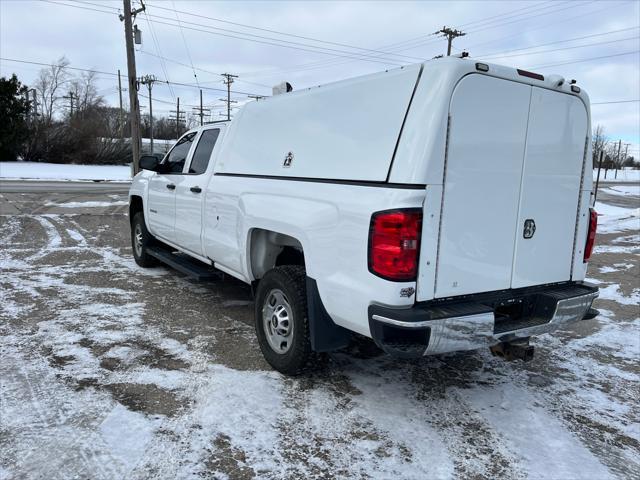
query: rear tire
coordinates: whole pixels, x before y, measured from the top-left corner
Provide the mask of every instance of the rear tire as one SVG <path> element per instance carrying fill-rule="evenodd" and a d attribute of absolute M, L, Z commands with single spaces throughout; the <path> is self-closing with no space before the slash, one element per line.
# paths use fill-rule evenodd
<path fill-rule="evenodd" d="M 307 306 L 306 283 L 306 274 L 303 266 L 287 265 L 274 268 L 266 273 L 259 283 L 256 296 L 255 311 L 256 333 L 261 350 L 266 360 L 273 368 L 286 375 L 294 376 L 300 374 L 308 368 L 313 356 L 311 348 Z"/>
<path fill-rule="evenodd" d="M 154 243 L 155 239 L 149 232 L 146 227 L 143 212 L 137 212 L 134 216 L 131 225 L 131 240 L 134 259 L 139 266 L 146 268 L 157 266 L 159 262 L 153 257 L 149 255 L 147 249 Z"/>

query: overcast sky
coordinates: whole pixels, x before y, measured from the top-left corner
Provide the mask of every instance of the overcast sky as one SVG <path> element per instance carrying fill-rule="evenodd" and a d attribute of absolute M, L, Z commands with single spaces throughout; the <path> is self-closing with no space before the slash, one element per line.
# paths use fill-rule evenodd
<path fill-rule="evenodd" d="M 557 73 L 577 81 L 591 96 L 593 124 L 602 124 L 610 138 L 630 143 L 629 153 L 639 158 L 640 128 L 640 102 L 601 104 L 597 103 L 640 99 L 640 1 L 548 1 L 350 2 L 228 2 L 147 0 L 145 13 L 138 15 L 136 22 L 144 38 L 136 53 L 138 75 L 154 74 L 161 80 L 224 89 L 219 73 L 227 72 L 240 75 L 233 87 L 240 102 L 249 94 L 270 94 L 272 85 L 286 79 L 298 89 L 432 58 L 446 52 L 446 41 L 430 34 L 445 25 L 458 27 L 468 34 L 454 41 L 454 54 L 465 48 L 475 58 L 534 70 L 544 74 Z M 42 66 L 14 62 L 7 59 L 49 63 L 64 55 L 73 67 L 99 70 L 99 91 L 111 105 L 118 105 L 117 84 L 117 69 L 127 74 L 123 24 L 117 19 L 122 1 L 82 0 L 0 0 L 0 75 L 17 74 L 23 83 L 31 84 Z M 198 102 L 199 88 L 157 83 L 154 89 L 154 113 L 167 115 L 178 96 L 188 113 Z M 203 102 L 219 113 L 223 91 L 205 89 Z M 149 100 L 141 97 L 141 104 L 146 107 Z"/>

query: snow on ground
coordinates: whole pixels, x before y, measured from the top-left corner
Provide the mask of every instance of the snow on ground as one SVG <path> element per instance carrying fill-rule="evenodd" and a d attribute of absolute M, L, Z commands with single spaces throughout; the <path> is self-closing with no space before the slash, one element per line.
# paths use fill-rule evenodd
<path fill-rule="evenodd" d="M 611 195 L 622 196 L 640 196 L 640 184 L 624 184 L 622 185 L 615 185 L 607 187 L 600 189 L 600 191 Z"/>
<path fill-rule="evenodd" d="M 61 203 L 49 202 L 45 203 L 45 206 L 53 206 L 63 208 L 74 208 L 97 207 L 104 207 L 117 206 L 128 205 L 128 201 L 85 201 L 81 202 L 69 202 Z"/>
<path fill-rule="evenodd" d="M 59 164 L 32 162 L 0 162 L 0 179 L 20 179 L 43 180 L 69 180 L 110 181 L 123 182 L 131 180 L 131 173 L 130 166 L 98 165 L 85 165 Z"/>
<path fill-rule="evenodd" d="M 595 206 L 595 209 L 598 214 L 598 218 L 597 233 L 617 233 L 629 230 L 636 231 L 640 230 L 640 208 L 627 208 L 611 205 L 598 201 Z"/>
<path fill-rule="evenodd" d="M 406 362 L 367 351 L 366 344 L 332 355 L 330 364 L 314 374 L 291 379 L 272 371 L 262 362 L 251 324 L 252 305 L 245 290 L 231 283 L 198 286 L 163 268 L 139 269 L 130 256 L 126 218 L 110 213 L 55 214 L 0 216 L 0 400 L 0 479 L 8 478 L 217 478 L 360 478 L 445 479 L 452 478 L 577 479 L 640 478 L 640 409 L 637 403 L 639 343 L 638 293 L 626 272 L 637 271 L 638 249 L 635 232 L 628 230 L 601 248 L 625 247 L 622 251 L 602 250 L 593 257 L 611 259 L 589 271 L 602 288 L 599 318 L 584 323 L 579 332 L 563 331 L 535 339 L 536 359 L 529 364 L 503 362 L 484 351 L 439 356 Z M 603 205 L 601 224 L 621 226 L 625 213 Z M 56 201 L 53 208 L 73 202 Z"/>
<path fill-rule="evenodd" d="M 602 169 L 600 175 L 600 183 L 619 182 L 632 182 L 636 183 L 640 182 L 640 170 L 636 169 L 630 169 L 618 170 L 617 177 L 615 170 L 608 170 L 606 178 L 605 177 L 605 171 L 606 170 Z M 593 178 L 594 182 L 597 179 L 598 169 L 593 169 Z"/>

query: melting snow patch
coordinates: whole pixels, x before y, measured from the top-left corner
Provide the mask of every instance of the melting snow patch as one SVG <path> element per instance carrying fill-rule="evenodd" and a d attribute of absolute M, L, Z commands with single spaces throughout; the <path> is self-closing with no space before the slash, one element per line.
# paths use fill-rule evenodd
<path fill-rule="evenodd" d="M 60 204 L 52 202 L 47 202 L 44 206 L 52 206 L 64 208 L 73 208 L 96 207 L 104 207 L 117 206 L 128 205 L 128 202 L 124 201 L 115 201 L 111 202 L 105 201 L 87 201 L 83 202 L 68 202 Z"/>
<path fill-rule="evenodd" d="M 0 162 L 0 178 L 25 179 L 50 180 L 95 180 L 118 181 L 131 181 L 131 171 L 129 166 L 95 165 L 55 164 L 42 162 Z"/>
<path fill-rule="evenodd" d="M 483 417 L 491 424 L 503 440 L 508 442 L 527 465 L 526 470 L 531 478 L 555 480 L 561 478 L 597 478 L 602 480 L 612 478 L 608 469 L 599 462 L 596 457 L 553 416 L 537 405 L 536 399 L 525 390 L 509 383 L 493 385 L 489 388 L 476 388 L 472 390 L 459 390 L 461 396 Z"/>
<path fill-rule="evenodd" d="M 640 196 L 640 185 L 631 184 L 633 185 L 617 185 L 604 188 L 601 191 L 608 194 L 620 196 Z"/>
<path fill-rule="evenodd" d="M 596 203 L 595 210 L 599 213 L 597 231 L 600 233 L 613 233 L 622 232 L 628 230 L 636 230 L 640 229 L 640 208 L 626 208 L 614 206 L 599 202 Z"/>
<path fill-rule="evenodd" d="M 640 290 L 637 289 L 632 292 L 631 296 L 625 296 L 621 293 L 619 285 L 615 284 L 611 284 L 606 287 L 600 287 L 599 298 L 601 299 L 614 301 L 623 305 L 640 305 Z"/>
<path fill-rule="evenodd" d="M 143 457 L 149 444 L 153 438 L 154 428 L 153 422 L 147 419 L 144 415 L 130 411 L 121 405 L 117 404 L 100 425 L 100 433 L 110 450 L 111 455 L 123 465 L 123 478 L 128 477 L 127 473 L 131 472 Z"/>

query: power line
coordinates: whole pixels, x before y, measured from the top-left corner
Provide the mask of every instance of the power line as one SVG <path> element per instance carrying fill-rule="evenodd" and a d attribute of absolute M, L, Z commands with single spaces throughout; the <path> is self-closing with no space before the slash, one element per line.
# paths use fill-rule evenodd
<path fill-rule="evenodd" d="M 175 1 L 172 0 L 173 10 L 176 16 L 176 20 L 177 20 L 185 49 L 190 63 L 197 86 L 199 86 L 198 78 L 194 67 L 193 62 L 186 40 L 184 33 L 175 5 Z"/>
<path fill-rule="evenodd" d="M 595 102 L 591 102 L 591 105 L 599 105 L 612 104 L 629 103 L 633 103 L 640 102 L 640 99 L 636 99 L 632 100 L 619 100 L 613 101 Z"/>
<path fill-rule="evenodd" d="M 100 71 L 98 70 L 82 68 L 67 66 L 61 66 L 62 69 L 75 70 L 75 71 L 90 72 L 98 73 L 104 75 L 117 76 L 117 73 Z M 50 63 L 46 63 L 31 61 L 22 60 L 4 57 L 0 57 L 0 60 L 16 62 L 17 63 L 21 63 L 35 65 L 49 67 L 53 65 Z"/>
<path fill-rule="evenodd" d="M 592 1 L 587 1 L 581 4 L 577 4 L 573 1 L 565 2 L 570 4 L 565 6 L 561 8 L 554 9 L 550 9 L 544 8 L 542 13 L 538 13 L 534 15 L 528 15 L 523 18 L 517 19 L 507 22 L 501 23 L 499 27 L 503 27 L 509 25 L 533 18 L 552 14 L 556 14 L 558 12 L 573 8 L 580 8 L 595 2 L 595 0 L 590 0 Z M 471 30 L 470 33 L 475 33 L 489 29 L 498 28 L 497 26 L 485 26 L 477 30 Z"/>
<path fill-rule="evenodd" d="M 148 25 L 151 32 L 153 42 L 155 47 L 158 54 L 157 56 L 161 59 L 160 64 L 162 70 L 166 80 L 168 81 L 169 77 L 165 62 L 161 50 L 158 38 L 152 25 L 148 18 L 146 10 L 144 12 L 145 19 Z M 176 97 L 173 90 L 171 86 L 169 86 L 170 94 L 174 101 Z"/>
<path fill-rule="evenodd" d="M 604 10 L 609 10 L 612 8 L 611 5 L 606 6 L 606 7 L 595 10 L 584 12 L 561 19 L 557 21 L 547 22 L 542 26 L 531 28 L 529 28 L 525 31 L 528 33 L 536 30 L 545 29 L 553 25 L 566 22 L 572 20 L 597 13 L 598 13 Z M 521 36 L 523 33 L 520 31 L 514 34 L 500 37 L 496 39 L 465 47 L 466 50 L 469 51 L 474 48 L 485 45 L 494 43 L 512 38 Z M 627 3 L 623 1 L 618 3 Z"/>
<path fill-rule="evenodd" d="M 594 57 L 565 62 L 556 63 L 543 65 L 539 65 L 528 67 L 527 68 L 537 69 L 555 66 L 566 65 L 578 63 L 588 62 L 590 61 L 608 58 L 623 56 L 639 53 L 640 50 L 631 51 L 622 53 Z"/>
<path fill-rule="evenodd" d="M 583 48 L 601 45 L 623 42 L 624 41 L 639 39 L 639 35 L 634 37 L 629 37 L 621 39 L 601 42 L 596 42 L 583 45 L 564 47 L 552 49 L 543 50 L 534 52 L 514 54 L 508 55 L 495 55 L 491 57 L 483 56 L 475 57 L 480 59 L 503 58 L 507 58 L 524 56 L 540 54 L 574 49 Z"/>
<path fill-rule="evenodd" d="M 393 61 L 376 60 L 372 55 L 365 55 L 348 52 L 335 49 L 305 44 L 301 44 L 298 42 L 287 42 L 277 39 L 250 34 L 243 34 L 263 39 L 255 39 L 213 31 L 214 27 L 193 23 L 195 22 L 182 22 L 193 25 L 198 25 L 203 28 L 198 28 L 191 26 L 184 26 L 183 28 L 190 30 L 224 37 L 244 40 L 256 43 L 309 52 L 364 61 L 368 61 L 388 65 L 394 65 L 398 66 L 403 65 Z M 157 20 L 153 20 L 153 23 L 176 27 L 175 23 L 170 23 Z M 157 18 L 165 18 L 155 15 L 150 15 L 150 17 Z M 303 47 L 295 45 L 305 45 Z M 215 29 L 219 31 L 224 29 Z M 273 43 L 275 42 L 284 42 L 282 43 Z"/>
<path fill-rule="evenodd" d="M 174 8 L 171 9 L 154 5 L 156 9 L 171 11 L 195 17 L 238 26 L 245 28 L 272 33 L 285 36 L 313 41 L 319 43 L 327 44 L 380 54 L 406 58 L 420 61 L 424 58 L 398 54 L 367 48 L 305 36 L 293 34 L 272 29 L 264 28 L 217 18 L 176 9 L 174 3 Z M 248 33 L 234 30 L 223 29 L 212 26 L 182 21 L 184 23 L 207 27 L 213 29 L 245 35 L 256 36 Z M 93 3 L 85 1 L 78 0 L 77 3 L 98 6 L 102 8 L 110 8 L 117 11 L 117 8 Z M 152 15 L 153 17 L 168 20 L 172 20 L 170 18 L 156 15 Z M 269 38 L 276 41 L 286 41 L 269 37 L 257 36 L 259 38 Z M 74 5 L 60 3 L 60 5 L 70 6 Z M 94 10 L 106 13 L 111 13 L 100 10 Z M 295 42 L 289 42 L 304 45 L 308 45 Z M 47 0 L 40 1 L 49 1 L 49 3 L 57 3 Z M 314 48 L 324 48 L 322 47 L 311 46 Z M 348 52 L 355 54 L 358 52 Z"/>
<path fill-rule="evenodd" d="M 567 42 L 584 39 L 607 35 L 640 28 L 640 26 L 633 26 L 635 27 L 630 27 L 611 31 L 588 35 L 555 41 L 521 48 L 488 53 L 486 54 L 474 55 L 474 57 L 479 58 L 486 58 L 496 56 L 500 54 L 509 53 L 518 51 L 529 50 L 535 48 L 557 44 Z"/>
<path fill-rule="evenodd" d="M 328 55 L 378 63 L 382 63 L 386 65 L 402 65 L 396 61 L 387 60 L 383 61 L 374 59 L 374 54 L 364 54 L 331 48 L 290 41 L 232 30 L 186 21 L 182 21 L 183 25 L 182 28 L 194 31 L 216 35 L 224 37 L 239 39 L 269 45 Z M 180 28 L 173 19 L 147 13 L 146 15 L 150 18 L 161 20 L 148 20 L 158 24 Z M 82 8 L 89 9 L 76 4 L 70 4 L 59 1 L 45 0 L 39 0 L 47 3 L 76 8 Z M 111 12 L 100 10 L 94 10 L 103 13 L 111 14 Z"/>
<path fill-rule="evenodd" d="M 164 57 L 144 50 L 140 50 L 137 52 L 141 53 L 159 58 L 165 61 L 186 67 L 191 69 L 191 66 L 177 60 Z M 271 86 L 259 83 L 247 81 L 239 78 L 236 81 L 266 88 L 271 88 Z M 198 67 L 193 66 L 196 70 L 218 76 L 222 74 L 208 70 Z M 212 83 L 205 81 L 199 83 Z M 218 82 L 219 80 L 214 81 Z"/>
<path fill-rule="evenodd" d="M 267 28 L 257 27 L 255 26 L 203 15 L 199 13 L 197 14 L 181 10 L 174 10 L 175 11 L 187 15 L 223 23 L 233 25 L 264 32 L 273 33 L 280 35 L 332 45 L 380 54 L 403 57 L 415 60 L 422 60 L 421 58 L 397 54 L 390 52 L 386 52 L 376 49 L 367 48 L 331 41 L 289 33 Z M 170 10 L 167 8 L 154 5 L 154 8 L 165 10 Z"/>
<path fill-rule="evenodd" d="M 549 0 L 538 4 L 520 8 L 511 11 L 503 12 L 499 14 L 463 24 L 455 26 L 458 28 L 468 27 L 471 25 L 479 23 L 486 23 L 493 19 L 497 17 L 510 18 L 520 15 L 524 15 L 525 14 L 511 15 L 513 13 L 525 10 L 529 10 L 538 11 L 542 6 L 551 3 L 553 3 L 557 0 Z M 526 13 L 531 13 L 530 11 Z"/>
<path fill-rule="evenodd" d="M 351 62 L 348 60 L 324 60 L 317 62 L 312 62 L 287 68 L 263 70 L 259 71 L 240 73 L 244 76 L 266 74 L 291 71 L 297 72 L 330 66 L 337 66 Z M 426 45 L 433 44 L 438 41 L 437 39 L 423 40 L 426 38 L 435 36 L 434 32 L 429 34 L 421 36 L 393 44 L 385 45 L 379 48 L 391 50 L 394 46 L 393 50 L 404 44 L 404 46 L 400 51 L 411 49 Z M 552 2 L 553 0 L 507 12 L 488 18 L 503 17 L 502 20 L 512 18 L 520 15 L 524 15 L 525 19 L 532 18 L 531 14 L 539 10 L 541 6 Z M 486 23 L 487 18 L 455 26 L 459 28 L 479 23 Z M 514 15 L 507 15 L 507 14 L 523 10 L 530 10 L 530 11 Z M 490 28 L 499 28 L 501 24 L 496 24 Z M 579 15 L 580 16 L 597 12 L 597 11 Z M 424 39 L 416 43 L 414 40 Z M 413 43 L 412 45 L 407 45 Z"/>
<path fill-rule="evenodd" d="M 471 30 L 467 33 L 475 33 L 491 29 L 500 28 L 506 25 L 548 14 L 557 12 L 563 10 L 565 10 L 570 7 L 559 8 L 554 10 L 550 10 L 546 7 L 544 8 L 545 12 L 534 15 L 530 15 L 542 9 L 540 5 L 535 5 L 536 8 L 528 12 L 522 13 L 515 15 L 509 15 L 505 16 L 501 19 L 488 22 L 473 22 L 466 24 L 456 26 L 456 28 L 468 27 L 470 24 L 477 23 L 488 23 L 477 30 Z M 430 39 L 425 39 L 423 40 L 404 45 L 399 51 L 403 51 L 435 43 L 436 40 Z M 522 16 L 522 18 L 508 22 L 504 21 L 518 16 Z M 574 3 L 569 0 L 565 2 L 555 5 L 559 6 L 565 3 Z M 489 25 L 490 23 L 494 23 L 494 25 Z"/>
<path fill-rule="evenodd" d="M 185 83 L 163 80 L 159 80 L 159 85 L 180 86 L 194 88 L 201 88 L 204 90 L 227 92 L 226 89 L 210 87 L 198 87 L 197 85 Z M 62 69 L 68 69 L 78 71 L 99 73 L 100 74 L 113 76 L 117 77 L 117 73 L 100 71 L 91 69 L 66 66 Z M 52 64 L 48 63 L 29 61 L 9 58 L 4 57 L 0 57 L 0 60 L 9 61 L 20 63 L 36 65 L 48 67 Z M 253 95 L 257 93 L 232 90 L 231 93 L 244 96 Z"/>
<path fill-rule="evenodd" d="M 458 29 L 479 23 L 484 23 L 489 20 L 498 17 L 508 16 L 510 14 L 519 11 L 531 9 L 536 9 L 542 5 L 552 2 L 556 0 L 550 0 L 539 4 L 529 6 L 506 12 L 489 17 L 487 17 L 455 26 Z M 393 43 L 379 48 L 395 48 L 401 46 L 405 46 L 414 42 L 419 41 L 418 45 L 426 39 L 435 35 L 435 33 L 430 33 L 425 35 L 425 34 L 404 41 Z M 435 40 L 429 40 L 429 43 L 435 43 Z M 414 48 L 413 46 L 408 48 Z"/>
<path fill-rule="evenodd" d="M 326 66 L 336 66 L 352 62 L 349 60 L 334 60 L 324 60 L 302 64 L 286 68 L 278 68 L 244 73 L 240 75 L 254 75 L 266 72 L 275 74 L 279 72 L 296 71 L 304 71 L 318 68 L 322 68 Z M 415 42 L 417 40 L 424 40 L 425 38 L 434 37 L 437 33 L 428 33 L 430 34 L 422 35 L 407 40 L 377 47 L 381 49 L 395 50 L 397 47 Z M 555 0 L 549 0 L 541 4 L 525 7 L 483 19 L 476 20 L 462 25 L 457 25 L 456 28 L 459 28 L 470 25 L 483 22 L 489 19 L 506 15 L 513 12 L 530 9 L 545 4 L 553 2 Z M 422 42 L 422 44 L 431 44 L 437 41 L 433 39 L 426 42 Z M 413 45 L 402 50 L 415 48 Z"/>

